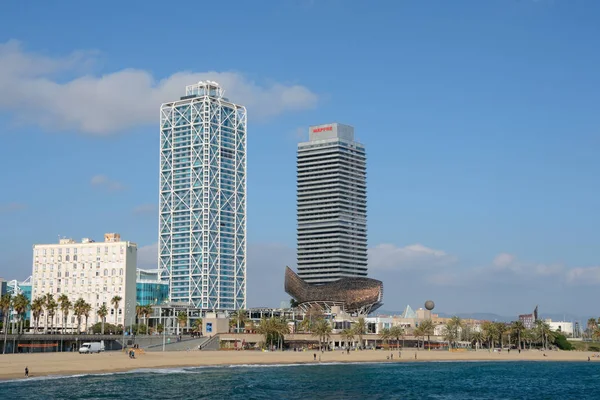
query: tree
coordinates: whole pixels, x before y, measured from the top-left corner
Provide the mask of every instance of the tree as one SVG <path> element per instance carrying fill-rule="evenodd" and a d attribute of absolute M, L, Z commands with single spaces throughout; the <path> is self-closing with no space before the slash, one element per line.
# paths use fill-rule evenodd
<path fill-rule="evenodd" d="M 82 306 L 82 313 L 85 317 L 85 332 L 88 333 L 87 331 L 88 329 L 88 321 L 89 315 L 91 311 L 91 304 L 84 302 L 84 304 Z"/>
<path fill-rule="evenodd" d="M 424 341 L 424 337 L 426 336 L 422 325 L 419 325 L 414 329 L 413 334 L 417 339 L 417 348 L 420 349 L 421 347 L 421 340 L 419 339 L 423 338 L 423 343 Z"/>
<path fill-rule="evenodd" d="M 50 319 L 50 330 L 52 333 L 54 326 L 54 317 L 56 313 L 58 306 L 57 302 L 56 302 L 53 297 L 51 293 L 47 294 L 46 307 L 48 316 L 46 317 Z"/>
<path fill-rule="evenodd" d="M 231 320 L 230 320 L 236 328 L 236 331 L 239 332 L 240 328 L 243 328 L 248 319 L 247 315 L 247 311 L 243 309 L 240 309 L 231 314 Z"/>
<path fill-rule="evenodd" d="M 203 322 L 202 318 L 199 318 L 194 321 L 193 326 L 194 329 L 193 332 L 200 333 L 202 332 L 202 328 Z"/>
<path fill-rule="evenodd" d="M 359 348 L 364 348 L 363 337 L 366 333 L 367 328 L 365 320 L 363 317 L 359 317 L 353 328 L 354 329 L 354 333 L 358 336 L 359 340 Z"/>
<path fill-rule="evenodd" d="M 3 327 L 5 335 L 3 350 L 3 354 L 6 353 L 6 344 L 7 342 L 6 337 L 8 330 L 8 325 L 10 310 L 12 306 L 11 295 L 9 294 L 3 294 L 0 299 L 0 310 L 2 311 L 3 319 Z"/>
<path fill-rule="evenodd" d="M 518 346 L 517 344 L 518 349 L 522 349 L 522 345 L 521 338 L 522 334 L 525 330 L 526 329 L 524 324 L 522 321 L 518 320 L 519 321 L 515 321 L 512 323 L 510 328 L 511 332 L 517 336 Z"/>
<path fill-rule="evenodd" d="M 86 304 L 83 298 L 78 298 L 73 305 L 73 310 L 75 315 L 77 319 L 77 334 L 81 334 L 81 319 L 85 312 L 85 304 Z"/>
<path fill-rule="evenodd" d="M 449 342 L 451 348 L 453 344 L 455 348 L 458 340 L 459 341 L 465 325 L 461 318 L 457 316 L 455 316 L 450 319 L 446 325 L 444 337 L 445 336 Z"/>
<path fill-rule="evenodd" d="M 478 331 L 477 331 L 472 334 L 472 340 L 475 342 L 476 350 L 480 348 L 481 346 L 481 344 L 484 340 L 484 336 L 482 332 Z"/>
<path fill-rule="evenodd" d="M 180 311 L 177 316 L 178 323 L 179 325 L 182 329 L 186 326 L 188 319 L 187 313 L 184 311 Z"/>
<path fill-rule="evenodd" d="M 501 322 L 496 322 L 495 324 L 494 322 L 497 337 L 498 337 L 500 344 L 500 348 L 504 348 L 504 337 L 505 333 L 509 331 L 509 328 L 505 323 Z"/>
<path fill-rule="evenodd" d="M 391 339 L 391 333 L 389 328 L 385 327 L 386 328 L 382 328 L 379 332 L 379 336 L 383 343 L 381 344 L 389 344 L 389 340 Z"/>
<path fill-rule="evenodd" d="M 289 305 L 290 303 L 290 308 L 297 308 L 299 304 L 295 299 L 291 298 L 290 297 Z"/>
<path fill-rule="evenodd" d="M 35 329 L 34 333 L 37 333 L 39 326 L 39 320 L 44 308 L 44 298 L 40 297 L 34 299 L 31 305 L 31 310 L 32 316 L 34 323 Z"/>
<path fill-rule="evenodd" d="M 138 321 L 137 328 L 137 334 L 139 335 L 140 320 L 143 314 L 144 310 L 145 307 L 141 305 L 136 305 L 136 309 L 135 309 L 137 321 Z"/>
<path fill-rule="evenodd" d="M 118 313 L 119 305 L 123 298 L 117 295 L 111 299 L 111 303 L 113 306 L 115 315 L 114 322 L 115 320 L 115 325 L 118 325 Z"/>
<path fill-rule="evenodd" d="M 45 316 L 45 331 L 43 332 L 47 333 L 49 324 L 49 318 L 50 314 L 49 310 L 49 306 L 55 303 L 52 293 L 47 293 L 44 297 L 44 307 L 46 311 Z"/>
<path fill-rule="evenodd" d="M 548 344 L 555 339 L 555 333 L 550 328 L 549 324 L 540 320 L 536 320 L 534 329 L 537 335 L 541 342 L 544 349 L 548 349 Z"/>
<path fill-rule="evenodd" d="M 322 352 L 322 343 L 329 339 L 332 332 L 332 327 L 328 320 L 323 319 L 319 319 L 315 324 L 313 328 L 313 336 L 319 336 L 319 348 Z"/>
<path fill-rule="evenodd" d="M 422 321 L 420 325 L 419 326 L 422 330 L 423 336 L 427 336 L 428 346 L 429 349 L 430 347 L 430 335 L 434 335 L 435 329 L 435 327 L 432 320 L 431 319 L 427 319 L 423 321 Z"/>
<path fill-rule="evenodd" d="M 152 314 L 153 310 L 151 305 L 148 305 L 143 307 L 142 314 L 144 318 L 144 323 L 147 327 L 147 318 Z"/>
<path fill-rule="evenodd" d="M 400 347 L 400 339 L 401 337 L 404 341 L 405 332 L 404 328 L 399 325 L 395 325 L 390 328 L 390 336 L 396 340 L 398 350 Z M 404 349 L 404 344 L 402 346 Z"/>
<path fill-rule="evenodd" d="M 13 297 L 13 310 L 17 313 L 18 319 L 18 333 L 22 333 L 23 328 L 23 324 L 25 317 L 27 311 L 29 307 L 29 300 L 22 292 Z"/>
<path fill-rule="evenodd" d="M 482 324 L 483 335 L 487 342 L 490 350 L 493 350 L 495 344 L 495 340 L 497 337 L 498 332 L 497 331 L 497 327 L 495 323 L 488 321 L 487 321 Z"/>
<path fill-rule="evenodd" d="M 97 315 L 101 318 L 101 332 L 104 336 L 104 331 L 106 319 L 106 317 L 108 314 L 108 310 L 105 303 L 103 303 L 97 311 Z"/>
<path fill-rule="evenodd" d="M 60 309 L 62 313 L 63 321 L 62 332 L 64 333 L 66 330 L 67 325 L 68 321 L 68 313 L 72 306 L 72 304 L 69 299 L 69 297 L 65 294 L 61 294 L 58 299 L 58 302 L 60 306 Z"/>
<path fill-rule="evenodd" d="M 350 342 L 354 340 L 354 333 L 352 329 L 345 329 L 341 332 L 341 336 L 344 341 L 345 341 L 347 349 L 348 348 L 350 347 Z"/>

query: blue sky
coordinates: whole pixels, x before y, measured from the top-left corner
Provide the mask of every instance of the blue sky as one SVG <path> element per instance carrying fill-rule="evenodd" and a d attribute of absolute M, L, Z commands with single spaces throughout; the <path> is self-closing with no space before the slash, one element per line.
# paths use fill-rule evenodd
<path fill-rule="evenodd" d="M 4 1 L 0 17 L 0 164 L 3 189 L 0 193 L 0 277 L 22 279 L 31 274 L 31 244 L 53 242 L 61 235 L 78 239 L 114 231 L 139 244 L 141 266 L 155 265 L 158 191 L 158 112 L 161 102 L 179 97 L 187 85 L 204 78 L 219 80 L 232 100 L 249 106 L 248 160 L 248 245 L 249 306 L 276 305 L 287 298 L 282 289 L 284 265 L 295 266 L 295 143 L 306 138 L 308 125 L 337 121 L 352 125 L 368 153 L 370 276 L 385 280 L 385 309 L 401 309 L 408 303 L 415 307 L 432 297 L 442 312 L 490 311 L 511 316 L 540 304 L 541 311 L 598 314 L 594 306 L 600 280 L 598 190 L 600 131 L 600 54 L 596 49 L 600 39 L 600 4 L 593 0 L 383 1 L 307 1 L 217 2 L 178 1 L 176 7 L 160 3 L 103 1 L 101 6 L 84 2 Z"/>

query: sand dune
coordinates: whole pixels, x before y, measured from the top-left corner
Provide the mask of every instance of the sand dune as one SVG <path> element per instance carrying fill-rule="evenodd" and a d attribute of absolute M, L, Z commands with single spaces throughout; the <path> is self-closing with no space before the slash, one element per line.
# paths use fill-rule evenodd
<path fill-rule="evenodd" d="M 410 350 L 402 351 L 400 359 L 398 351 L 367 350 L 365 351 L 351 351 L 349 355 L 340 351 L 319 353 L 314 351 L 296 352 L 226 351 L 152 352 L 139 355 L 136 359 L 130 359 L 124 352 L 109 352 L 98 354 L 56 353 L 19 354 L 0 355 L 0 379 L 8 379 L 23 378 L 25 367 L 29 367 L 30 377 L 50 375 L 67 375 L 126 371 L 143 368 L 163 368 L 251 364 L 275 364 L 314 363 L 314 353 L 320 363 L 335 362 L 394 362 L 461 361 L 491 360 L 496 361 L 524 361 L 528 360 L 551 361 L 586 361 L 590 356 L 592 362 L 600 362 L 600 358 L 595 358 L 591 352 L 583 352 L 549 351 L 544 353 L 536 350 L 531 351 L 492 353 L 485 351 L 454 352 L 442 351 L 420 351 Z M 393 359 L 387 358 L 393 353 Z"/>

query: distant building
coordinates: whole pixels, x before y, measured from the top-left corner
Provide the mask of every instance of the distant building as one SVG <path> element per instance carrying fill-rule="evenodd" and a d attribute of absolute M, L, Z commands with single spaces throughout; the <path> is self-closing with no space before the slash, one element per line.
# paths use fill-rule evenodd
<path fill-rule="evenodd" d="M 309 142 L 298 143 L 297 164 L 297 260 L 299 277 L 310 284 L 323 284 L 350 277 L 367 277 L 367 203 L 366 180 L 366 156 L 364 146 L 354 140 L 354 127 L 337 123 L 309 127 Z"/>
<path fill-rule="evenodd" d="M 538 319 L 538 306 L 536 306 L 532 314 L 525 314 L 519 315 L 519 320 L 522 322 L 526 329 L 532 329 L 535 325 L 535 323 Z"/>
<path fill-rule="evenodd" d="M 218 83 L 210 81 L 202 81 L 186 87 L 185 95 L 176 100 L 163 104 L 160 109 L 160 187 L 159 210 L 159 266 L 163 278 L 169 281 L 170 300 L 179 303 L 187 303 L 203 310 L 236 310 L 246 307 L 246 139 L 247 123 L 246 108 L 229 101 Z"/>
<path fill-rule="evenodd" d="M 137 269 L 136 276 L 136 298 L 137 304 L 143 306 L 161 304 L 168 300 L 169 290 L 168 281 L 161 280 L 160 271 L 159 269 L 146 270 L 142 269 Z"/>
<path fill-rule="evenodd" d="M 551 330 L 554 331 L 560 332 L 569 337 L 573 336 L 574 334 L 574 329 L 573 324 L 572 322 L 560 321 L 553 321 L 550 319 L 546 319 L 545 322 L 549 325 Z"/>
<path fill-rule="evenodd" d="M 21 282 L 16 280 L 12 280 L 7 283 L 6 292 L 12 296 L 16 296 L 17 295 L 22 294 L 29 300 L 30 304 L 32 300 L 32 277 L 30 276 L 25 280 Z M 30 314 L 31 312 L 29 308 L 24 316 L 26 320 L 30 319 Z"/>
<path fill-rule="evenodd" d="M 60 239 L 59 244 L 35 244 L 33 250 L 32 300 L 51 293 L 56 301 L 61 294 L 66 294 L 72 303 L 81 298 L 92 306 L 88 321 L 88 327 L 100 321 L 96 311 L 104 304 L 108 310 L 106 321 L 111 324 L 128 325 L 135 319 L 137 244 L 127 241 L 122 241 L 119 234 L 104 234 L 104 243 L 85 238 L 80 243 L 70 239 Z M 59 307 L 51 324 L 55 327 L 63 327 L 65 321 Z M 66 328 L 76 328 L 78 324 L 75 315 L 69 312 Z M 111 300 L 116 296 L 122 297 L 116 310 Z M 40 327 L 45 327 L 46 319 L 44 315 L 40 320 Z"/>

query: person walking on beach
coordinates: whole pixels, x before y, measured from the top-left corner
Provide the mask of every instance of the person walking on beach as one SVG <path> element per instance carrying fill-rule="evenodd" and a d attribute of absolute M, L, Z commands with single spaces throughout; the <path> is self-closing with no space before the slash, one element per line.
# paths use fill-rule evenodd
<path fill-rule="evenodd" d="M 27 378 L 29 375 L 29 371 L 27 366 L 25 369 L 25 377 Z M 589 358 L 588 356 L 588 360 L 589 362 Z"/>
<path fill-rule="evenodd" d="M 314 353 L 313 356 L 313 360 L 316 361 L 316 353 Z"/>
<path fill-rule="evenodd" d="M 417 358 L 417 353 L 415 351 L 415 361 Z"/>

